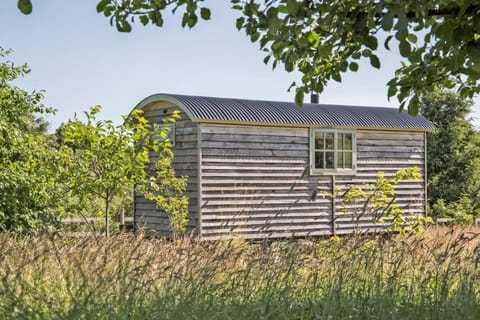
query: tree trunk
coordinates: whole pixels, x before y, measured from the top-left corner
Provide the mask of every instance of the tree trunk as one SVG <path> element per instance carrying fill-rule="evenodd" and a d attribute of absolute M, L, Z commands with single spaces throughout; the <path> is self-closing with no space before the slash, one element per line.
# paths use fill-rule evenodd
<path fill-rule="evenodd" d="M 108 218 L 109 204 L 109 194 L 107 190 L 106 194 L 105 203 L 105 233 L 106 237 L 109 237 L 109 222 Z"/>

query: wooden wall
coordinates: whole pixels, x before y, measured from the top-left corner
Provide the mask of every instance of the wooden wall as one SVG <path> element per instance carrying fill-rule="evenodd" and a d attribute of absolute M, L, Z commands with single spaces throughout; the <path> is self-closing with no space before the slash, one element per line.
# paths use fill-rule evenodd
<path fill-rule="evenodd" d="M 352 184 L 361 185 L 374 182 L 378 171 L 384 171 L 387 177 L 395 174 L 397 170 L 417 165 L 424 175 L 425 161 L 424 132 L 410 132 L 357 130 L 357 175 L 309 175 L 309 129 L 277 127 L 201 124 L 192 123 L 184 113 L 182 119 L 176 122 L 176 139 L 174 167 L 178 175 L 189 176 L 187 194 L 190 199 L 190 229 L 198 232 L 202 239 L 211 240 L 231 237 L 256 238 L 302 237 L 352 233 L 359 231 L 380 231 L 384 226 L 373 223 L 372 217 L 359 217 L 350 210 L 344 210 L 340 197 L 333 199 L 328 194 L 333 192 L 342 193 Z M 170 228 L 165 213 L 155 208 L 155 204 L 136 193 L 135 200 L 135 217 L 136 227 L 156 236 L 168 236 Z M 397 185 L 397 203 L 411 214 L 424 213 L 424 181 L 408 181 Z M 145 114 L 151 122 L 161 122 L 162 117 L 172 114 L 173 106 L 153 108 Z"/>
<path fill-rule="evenodd" d="M 353 176 L 346 175 L 328 176 L 311 176 L 308 169 L 309 161 L 309 128 L 291 128 L 248 126 L 230 126 L 201 124 L 201 235 L 203 239 L 215 239 L 240 236 L 246 238 L 300 237 L 352 233 L 359 229 L 363 231 L 378 231 L 383 226 L 373 223 L 371 217 L 362 217 L 342 210 L 341 199 L 334 200 L 326 194 L 339 187 L 341 193 L 351 184 L 373 183 L 378 171 L 384 171 L 386 175 L 392 175 L 399 169 L 417 165 L 423 172 L 424 164 L 424 134 L 381 131 L 357 130 L 357 174 Z M 399 185 L 397 189 L 397 202 L 409 212 L 413 213 L 424 212 L 423 181 L 409 181 Z"/>
<path fill-rule="evenodd" d="M 178 176 L 188 176 L 187 196 L 189 197 L 189 230 L 196 230 L 198 217 L 197 167 L 198 160 L 197 149 L 197 125 L 190 120 L 183 112 L 180 119 L 175 122 L 175 139 L 174 156 L 173 166 Z M 168 217 L 164 211 L 156 208 L 155 203 L 146 199 L 140 194 L 135 194 L 135 225 L 137 231 L 141 229 L 148 234 L 161 237 L 170 235 L 170 229 Z M 146 118 L 152 123 L 162 123 L 163 117 L 172 115 L 174 107 L 162 107 L 160 108 L 154 108 L 144 113 Z M 158 159 L 158 155 L 151 153 L 152 160 Z"/>

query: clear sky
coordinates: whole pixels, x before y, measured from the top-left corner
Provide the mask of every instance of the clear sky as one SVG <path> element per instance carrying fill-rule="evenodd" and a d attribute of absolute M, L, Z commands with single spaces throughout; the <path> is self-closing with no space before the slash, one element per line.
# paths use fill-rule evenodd
<path fill-rule="evenodd" d="M 103 106 L 101 117 L 119 122 L 122 115 L 128 114 L 133 107 L 144 98 L 155 93 L 170 93 L 287 101 L 293 101 L 294 92 L 286 92 L 292 81 L 299 81 L 300 75 L 296 73 L 287 73 L 281 65 L 274 71 L 263 63 L 264 54 L 258 49 L 258 44 L 252 44 L 242 31 L 236 31 L 235 22 L 238 13 L 230 8 L 229 1 L 204 1 L 212 10 L 212 21 L 201 21 L 192 30 L 180 28 L 180 17 L 166 13 L 164 27 L 143 26 L 139 23 L 135 24 L 131 33 L 124 34 L 111 27 L 107 18 L 96 13 L 96 0 L 33 0 L 33 13 L 28 16 L 21 14 L 16 7 L 17 0 L 2 0 L 0 4 L 0 47 L 15 50 L 9 59 L 17 63 L 28 63 L 32 71 L 27 77 L 15 83 L 26 90 L 45 90 L 44 105 L 58 109 L 57 115 L 48 118 L 53 129 L 79 112 L 98 104 Z M 398 55 L 389 52 L 381 54 L 382 66 L 379 71 L 361 63 L 359 72 L 347 74 L 342 83 L 331 82 L 319 99 L 322 103 L 398 107 L 396 99 L 386 100 L 386 83 L 392 77 L 400 59 Z M 474 118 L 480 118 L 479 99 L 476 99 Z"/>

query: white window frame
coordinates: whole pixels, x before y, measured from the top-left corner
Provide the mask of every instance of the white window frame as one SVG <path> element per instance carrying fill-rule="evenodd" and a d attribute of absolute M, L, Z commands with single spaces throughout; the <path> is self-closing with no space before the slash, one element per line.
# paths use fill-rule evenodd
<path fill-rule="evenodd" d="M 356 130 L 343 129 L 327 128 L 310 128 L 310 143 L 309 147 L 310 157 L 310 175 L 356 175 L 357 159 L 357 151 L 356 134 Z M 325 169 L 315 168 L 315 134 L 319 132 L 328 133 L 334 133 L 334 164 L 335 168 L 331 169 Z M 337 140 L 337 135 L 340 133 L 347 133 L 352 134 L 352 169 L 337 168 L 337 157 L 338 153 Z"/>

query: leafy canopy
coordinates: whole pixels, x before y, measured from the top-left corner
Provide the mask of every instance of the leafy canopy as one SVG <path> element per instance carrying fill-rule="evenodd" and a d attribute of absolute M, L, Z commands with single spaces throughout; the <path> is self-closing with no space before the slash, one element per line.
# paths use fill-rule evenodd
<path fill-rule="evenodd" d="M 420 111 L 435 124 L 436 130 L 428 134 L 428 161 L 427 165 L 429 198 L 429 203 L 434 215 L 448 216 L 467 221 L 480 213 L 480 132 L 476 131 L 469 118 L 472 102 L 461 98 L 458 94 L 451 92 L 444 92 L 437 90 L 423 98 L 420 105 Z"/>
<path fill-rule="evenodd" d="M 62 134 L 64 138 L 63 153 L 68 155 L 68 166 L 71 173 L 69 177 L 69 185 L 78 198 L 81 204 L 87 204 L 96 198 L 100 198 L 104 201 L 105 229 L 107 236 L 109 232 L 108 224 L 112 201 L 117 197 L 127 196 L 132 193 L 132 187 L 136 185 L 136 191 L 144 195 L 149 199 L 155 200 L 158 207 L 166 212 L 170 220 L 173 233 L 178 234 L 186 232 L 186 226 L 188 222 L 188 200 L 184 194 L 186 187 L 186 178 L 177 176 L 172 166 L 173 154 L 170 141 L 166 138 L 170 123 L 174 122 L 180 116 L 176 114 L 170 118 L 166 118 L 163 125 L 150 124 L 143 116 L 141 110 L 134 110 L 128 117 L 124 117 L 124 125 L 114 125 L 112 121 L 96 119 L 101 107 L 97 106 L 84 113 L 87 121 L 82 121 L 76 116 L 62 128 Z M 158 153 L 155 162 L 152 151 Z"/>
<path fill-rule="evenodd" d="M 303 103 L 304 95 L 311 91 L 321 93 L 330 80 L 341 82 L 343 73 L 358 71 L 360 60 L 366 60 L 375 68 L 381 68 L 382 63 L 378 55 L 379 50 L 393 50 L 397 48 L 404 60 L 392 79 L 388 83 L 388 98 L 397 97 L 402 111 L 406 106 L 411 114 L 416 114 L 422 97 L 437 87 L 455 89 L 462 98 L 471 98 L 480 91 L 478 83 L 480 76 L 480 6 L 476 0 L 433 0 L 429 1 L 407 0 L 341 0 L 230 0 L 234 8 L 241 13 L 235 24 L 239 30 L 243 30 L 252 42 L 257 42 L 266 54 L 265 64 L 272 60 L 273 69 L 280 63 L 290 72 L 296 70 L 303 74 L 300 83 L 293 83 L 290 87 L 296 90 L 295 100 L 299 105 Z M 182 15 L 182 27 L 194 27 L 200 18 L 208 21 L 211 17 L 210 9 L 201 5 L 204 0 L 99 0 L 96 10 L 110 18 L 110 23 L 122 32 L 131 32 L 133 22 L 139 20 L 143 25 L 152 24 L 160 27 L 164 24 L 163 15 L 167 9 L 175 13 L 180 10 Z M 27 15 L 32 11 L 31 0 L 18 0 L 18 8 Z"/>
<path fill-rule="evenodd" d="M 40 121 L 35 115 L 54 112 L 41 106 L 42 92 L 28 92 L 11 84 L 14 80 L 25 75 L 29 72 L 27 65 L 18 66 L 7 60 L 10 51 L 3 50 L 0 46 L 0 231 L 6 230 L 22 232 L 43 232 L 56 223 L 62 212 L 62 208 L 69 192 L 63 178 L 67 175 L 63 163 L 64 159 L 62 154 L 51 147 L 51 142 L 48 136 L 43 133 L 45 122 Z"/>

